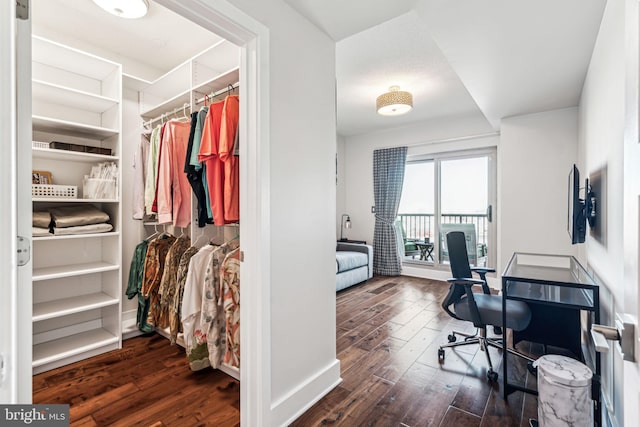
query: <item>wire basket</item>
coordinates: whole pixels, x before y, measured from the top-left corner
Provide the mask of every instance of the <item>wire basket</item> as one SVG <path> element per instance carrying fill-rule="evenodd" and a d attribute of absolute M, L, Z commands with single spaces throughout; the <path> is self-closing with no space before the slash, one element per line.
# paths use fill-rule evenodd
<path fill-rule="evenodd" d="M 32 198 L 58 198 L 73 199 L 77 198 L 77 186 L 61 185 L 33 184 L 32 185 Z"/>

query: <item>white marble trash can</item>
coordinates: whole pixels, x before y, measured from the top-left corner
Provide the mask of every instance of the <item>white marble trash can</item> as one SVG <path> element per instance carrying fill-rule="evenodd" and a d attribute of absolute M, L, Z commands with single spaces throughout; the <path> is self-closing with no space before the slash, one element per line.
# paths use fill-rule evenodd
<path fill-rule="evenodd" d="M 591 396 L 591 385 L 592 371 L 584 364 L 577 360 L 568 357 L 557 355 L 544 355 L 533 363 L 537 368 L 538 392 L 538 421 L 540 427 L 584 427 L 593 425 L 593 406 Z"/>

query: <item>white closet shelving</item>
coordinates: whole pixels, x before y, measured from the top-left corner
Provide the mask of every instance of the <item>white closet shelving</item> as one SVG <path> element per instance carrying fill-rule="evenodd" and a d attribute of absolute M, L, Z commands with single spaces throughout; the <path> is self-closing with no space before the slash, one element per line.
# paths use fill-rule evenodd
<path fill-rule="evenodd" d="M 121 170 L 121 65 L 37 36 L 33 36 L 33 140 L 44 142 L 59 142 L 111 149 L 110 155 L 42 148 L 32 149 L 33 169 L 51 172 L 54 184 L 78 186 L 78 198 L 41 197 L 32 199 L 34 210 L 73 204 L 90 204 L 108 213 L 114 229 L 110 232 L 79 235 L 53 235 L 33 238 L 33 372 L 39 373 L 121 347 L 121 307 L 122 277 L 121 208 L 119 199 L 82 199 L 82 180 L 94 164 L 107 161 L 114 162 Z M 121 184 L 118 178 L 118 194 L 121 194 Z"/>
<path fill-rule="evenodd" d="M 194 57 L 186 61 L 152 82 L 144 83 L 139 79 L 126 78 L 134 88 L 138 91 L 140 117 L 144 120 L 155 119 L 166 113 L 176 111 L 175 116 L 181 116 L 180 109 L 184 109 L 185 116 L 198 110 L 203 104 L 197 104 L 196 100 L 202 99 L 206 95 L 223 90 L 231 85 L 237 86 L 239 80 L 240 48 L 226 40 L 222 40 Z M 219 242 L 229 240 L 235 236 L 238 231 L 237 226 L 225 227 L 208 226 L 204 228 L 197 227 L 197 202 L 191 194 L 192 215 L 191 219 L 190 234 L 194 243 L 203 234 L 214 241 Z M 238 369 L 221 365 L 220 370 L 239 380 L 240 374 Z M 147 222 L 143 225 L 148 228 L 149 234 L 158 229 L 155 222 Z M 133 332 L 134 325 L 130 322 L 122 328 L 129 333 Z M 170 335 L 168 330 L 157 330 L 158 333 L 166 337 Z M 181 333 L 176 342 L 184 347 L 184 340 Z M 206 245 L 207 239 L 203 239 L 201 243 Z"/>

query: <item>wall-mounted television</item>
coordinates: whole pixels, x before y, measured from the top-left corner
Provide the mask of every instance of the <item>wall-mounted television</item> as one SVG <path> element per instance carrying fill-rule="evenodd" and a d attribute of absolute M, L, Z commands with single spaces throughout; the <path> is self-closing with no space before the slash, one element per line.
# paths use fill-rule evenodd
<path fill-rule="evenodd" d="M 574 164 L 569 174 L 568 183 L 568 223 L 567 228 L 572 244 L 585 243 L 587 221 L 593 228 L 596 219 L 595 202 L 595 197 L 589 186 L 589 180 L 585 178 L 584 187 L 584 199 L 580 198 L 580 174 L 576 165 Z"/>

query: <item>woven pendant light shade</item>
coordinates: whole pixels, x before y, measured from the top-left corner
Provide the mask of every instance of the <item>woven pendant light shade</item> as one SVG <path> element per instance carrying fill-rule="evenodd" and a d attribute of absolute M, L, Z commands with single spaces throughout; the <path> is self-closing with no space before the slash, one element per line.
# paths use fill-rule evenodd
<path fill-rule="evenodd" d="M 413 101 L 411 93 L 404 91 L 400 91 L 399 86 L 391 86 L 388 92 L 377 97 L 376 102 L 376 108 L 378 113 L 382 115 L 393 116 L 404 114 L 408 112 L 412 109 Z"/>

